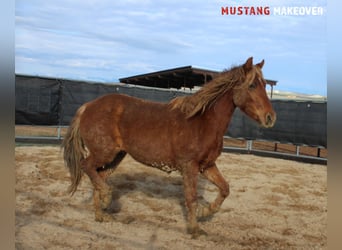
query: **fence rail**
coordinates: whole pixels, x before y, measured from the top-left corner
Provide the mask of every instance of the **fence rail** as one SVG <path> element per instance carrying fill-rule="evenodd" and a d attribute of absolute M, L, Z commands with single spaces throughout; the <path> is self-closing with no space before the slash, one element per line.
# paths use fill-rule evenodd
<path fill-rule="evenodd" d="M 244 142 L 243 145 L 238 145 L 238 146 L 233 143 L 229 143 L 229 140 L 234 139 L 228 136 L 224 136 L 224 146 L 222 150 L 224 152 L 230 152 L 244 154 L 252 154 L 262 156 L 272 157 L 293 160 L 310 163 L 320 164 L 327 165 L 327 158 L 323 156 L 323 158 L 320 154 L 321 149 L 325 150 L 325 147 L 316 147 L 317 152 L 315 156 L 312 152 L 310 155 L 306 154 L 301 154 L 300 151 L 301 148 L 305 148 L 305 146 L 295 145 L 297 151 L 293 152 L 282 152 L 277 150 L 279 142 L 273 142 L 261 140 L 247 140 L 240 138 L 239 140 Z M 60 145 L 63 139 L 63 136 L 68 126 L 28 126 L 35 132 L 25 133 L 25 129 L 21 129 L 21 127 L 28 127 L 24 126 L 16 125 L 16 131 L 15 142 L 19 144 L 43 144 Z M 273 143 L 273 150 L 260 149 L 260 147 L 253 145 L 256 143 L 263 143 L 268 144 Z M 46 130 L 50 130 L 47 134 Z"/>

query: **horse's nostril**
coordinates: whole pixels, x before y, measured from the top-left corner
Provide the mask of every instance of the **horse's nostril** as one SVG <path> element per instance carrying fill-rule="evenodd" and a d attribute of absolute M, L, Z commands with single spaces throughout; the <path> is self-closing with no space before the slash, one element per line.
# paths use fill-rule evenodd
<path fill-rule="evenodd" d="M 272 117 L 270 113 L 269 112 L 266 116 L 266 125 L 272 125 L 273 121 Z"/>

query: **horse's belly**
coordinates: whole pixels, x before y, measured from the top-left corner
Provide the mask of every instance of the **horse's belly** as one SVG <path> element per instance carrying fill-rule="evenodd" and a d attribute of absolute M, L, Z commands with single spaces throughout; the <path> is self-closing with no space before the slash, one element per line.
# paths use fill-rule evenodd
<path fill-rule="evenodd" d="M 130 153 L 130 154 L 132 157 L 134 159 L 139 162 L 151 167 L 156 168 L 165 172 L 170 173 L 173 171 L 176 171 L 180 169 L 173 163 L 170 160 L 152 157 L 149 157 L 147 158 L 144 156 L 139 155 Z"/>
<path fill-rule="evenodd" d="M 157 162 L 147 163 L 147 165 L 152 167 L 155 168 L 159 169 L 165 172 L 170 173 L 179 169 L 177 167 L 170 164 L 166 162 L 162 162 L 161 160 L 161 162 L 155 161 Z"/>
<path fill-rule="evenodd" d="M 178 170 L 176 161 L 174 156 L 173 158 L 170 148 L 166 145 L 161 146 L 156 144 L 146 144 L 140 145 L 137 141 L 134 145 L 130 145 L 130 147 L 126 148 L 127 153 L 131 155 L 133 159 L 148 166 L 159 169 L 166 172 L 170 173 L 170 172 Z"/>

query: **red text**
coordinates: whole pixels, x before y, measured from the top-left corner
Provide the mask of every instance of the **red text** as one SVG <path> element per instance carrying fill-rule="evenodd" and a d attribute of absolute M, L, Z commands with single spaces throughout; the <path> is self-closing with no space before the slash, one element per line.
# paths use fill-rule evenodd
<path fill-rule="evenodd" d="M 266 6 L 260 6 L 256 7 L 252 6 L 233 6 L 229 7 L 227 6 L 225 7 L 221 7 L 221 14 L 224 15 L 270 15 L 270 7 Z"/>

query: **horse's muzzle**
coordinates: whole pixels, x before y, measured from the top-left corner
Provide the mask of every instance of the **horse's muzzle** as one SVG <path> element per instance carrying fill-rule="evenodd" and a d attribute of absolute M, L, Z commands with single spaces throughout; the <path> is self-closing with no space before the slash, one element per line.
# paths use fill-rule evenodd
<path fill-rule="evenodd" d="M 266 114 L 264 126 L 267 128 L 269 128 L 273 127 L 276 121 L 276 115 L 273 111 L 272 113 L 269 112 Z"/>

